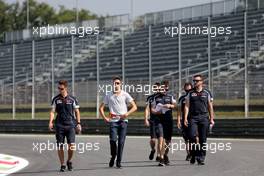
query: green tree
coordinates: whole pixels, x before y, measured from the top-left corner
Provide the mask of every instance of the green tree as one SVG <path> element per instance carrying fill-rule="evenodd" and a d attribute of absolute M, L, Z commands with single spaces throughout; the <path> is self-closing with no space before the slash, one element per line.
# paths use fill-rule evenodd
<path fill-rule="evenodd" d="M 30 18 L 31 26 L 41 26 L 49 24 L 55 24 L 56 22 L 56 12 L 53 7 L 52 7 L 45 3 L 36 4 L 32 3 L 31 5 L 30 3 Z M 24 8 L 26 8 L 26 4 L 24 4 Z M 34 0 L 30 0 L 32 1 Z"/>
<path fill-rule="evenodd" d="M 0 36 L 4 30 L 5 31 L 11 30 L 11 26 L 10 17 L 7 15 L 10 8 L 11 7 L 7 5 L 4 1 L 0 0 L 0 25 L 1 23 L 0 28 Z"/>
<path fill-rule="evenodd" d="M 35 27 L 48 25 L 48 24 L 52 25 L 64 23 L 75 22 L 76 20 L 76 9 L 67 9 L 63 6 L 60 6 L 59 10 L 57 11 L 52 7 L 48 4 L 44 2 L 40 3 L 35 0 L 29 0 L 29 16 L 30 28 Z M 27 26 L 27 2 L 26 0 L 21 4 L 17 2 L 11 4 L 7 4 L 4 0 L 0 0 L 0 38 L 2 38 L 4 32 L 25 29 Z M 96 19 L 97 15 L 92 13 L 88 10 L 80 9 L 79 14 L 79 21 L 94 19 Z"/>
<path fill-rule="evenodd" d="M 76 20 L 76 10 L 75 8 L 71 9 L 67 9 L 63 6 L 60 6 L 60 8 L 58 14 L 56 15 L 57 23 L 62 23 L 75 22 Z M 95 19 L 97 18 L 97 15 L 93 14 L 89 11 L 84 9 L 82 9 L 78 12 L 79 20 L 80 21 Z"/>
<path fill-rule="evenodd" d="M 79 12 L 79 21 L 89 20 L 97 18 L 97 16 L 96 15 L 91 13 L 90 11 L 83 9 L 82 8 Z"/>
<path fill-rule="evenodd" d="M 58 14 L 56 16 L 57 23 L 62 24 L 60 23 L 65 23 L 72 22 L 76 21 L 76 11 L 74 10 L 67 9 L 63 6 L 60 6 L 60 8 Z"/>

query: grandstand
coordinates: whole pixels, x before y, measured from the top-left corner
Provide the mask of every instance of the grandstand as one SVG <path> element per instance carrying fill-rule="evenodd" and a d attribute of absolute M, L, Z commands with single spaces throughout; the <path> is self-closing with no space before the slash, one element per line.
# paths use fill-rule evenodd
<path fill-rule="evenodd" d="M 196 17 L 178 18 L 162 20 L 156 20 L 149 21 L 145 20 L 145 24 L 131 31 L 127 24 L 120 26 L 104 27 L 99 36 L 93 35 L 88 35 L 82 38 L 74 36 L 58 36 L 48 37 L 41 39 L 36 38 L 33 43 L 32 37 L 26 40 L 13 41 L 9 41 L 0 45 L 0 78 L 2 103 L 8 103 L 12 102 L 13 70 L 13 44 L 15 44 L 15 71 L 16 93 L 17 103 L 30 103 L 31 88 L 32 84 L 32 59 L 33 47 L 35 56 L 34 59 L 34 78 L 37 89 L 35 90 L 37 103 L 44 103 L 49 102 L 52 95 L 52 57 L 54 66 L 54 75 L 55 81 L 63 78 L 72 81 L 72 56 L 74 59 L 74 78 L 77 96 L 82 101 L 87 101 L 96 102 L 96 97 L 95 93 L 90 93 L 96 91 L 97 70 L 97 57 L 99 57 L 99 65 L 100 81 L 104 82 L 110 79 L 114 75 L 122 75 L 122 63 L 124 69 L 126 83 L 148 83 L 150 78 L 149 71 L 149 66 L 150 54 L 149 48 L 151 40 L 151 74 L 152 81 L 164 79 L 168 79 L 172 81 L 172 88 L 175 93 L 178 89 L 179 73 L 178 69 L 179 63 L 179 42 L 178 37 L 172 37 L 164 35 L 164 27 L 169 26 L 177 26 L 179 22 L 184 26 L 188 25 L 201 27 L 208 26 L 208 19 L 212 26 L 232 27 L 232 35 L 219 35 L 212 37 L 210 46 L 212 74 L 212 89 L 216 98 L 228 99 L 233 98 L 244 98 L 245 34 L 245 17 L 247 20 L 247 49 L 249 64 L 249 75 L 250 97 L 256 99 L 264 97 L 263 88 L 264 76 L 264 8 L 257 9 L 241 10 L 230 9 L 224 13 L 220 12 L 216 14 L 208 13 Z M 183 35 L 181 38 L 181 58 L 182 62 L 181 81 L 190 80 L 191 76 L 197 73 L 208 75 L 208 36 L 201 34 L 199 35 Z M 37 93 L 43 89 L 48 91 L 42 95 Z M 138 99 L 143 101 L 144 96 L 135 95 Z M 152 14 L 146 14 L 146 18 Z M 124 63 L 121 62 L 124 56 Z M 97 56 L 97 49 L 99 52 Z"/>

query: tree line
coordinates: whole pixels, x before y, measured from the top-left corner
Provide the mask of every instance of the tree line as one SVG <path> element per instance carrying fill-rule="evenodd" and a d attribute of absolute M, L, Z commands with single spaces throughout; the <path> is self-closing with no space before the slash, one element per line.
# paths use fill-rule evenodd
<path fill-rule="evenodd" d="M 38 2 L 35 0 L 29 0 L 28 5 L 29 3 L 29 26 L 30 28 L 34 27 L 58 24 L 72 22 L 76 21 L 76 8 L 68 9 L 61 5 L 58 10 L 48 4 L 44 2 Z M 4 32 L 9 31 L 21 30 L 27 28 L 27 2 L 26 0 L 21 3 L 17 2 L 9 4 L 2 0 L 0 0 L 0 38 L 4 37 L 3 36 Z M 85 9 L 80 9 L 78 15 L 79 21 L 95 19 L 99 17 L 90 11 Z"/>

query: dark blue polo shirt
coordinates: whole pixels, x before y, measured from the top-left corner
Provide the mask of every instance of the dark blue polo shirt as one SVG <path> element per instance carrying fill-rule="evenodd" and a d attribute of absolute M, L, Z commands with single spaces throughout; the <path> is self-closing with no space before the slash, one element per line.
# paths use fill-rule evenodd
<path fill-rule="evenodd" d="M 176 101 L 173 96 L 174 95 L 172 95 L 168 93 L 167 92 L 164 96 L 163 94 L 163 104 L 172 104 L 176 103 Z M 173 117 L 172 113 L 172 109 L 171 109 L 167 111 L 164 115 L 166 119 L 168 118 L 172 119 Z"/>
<path fill-rule="evenodd" d="M 167 94 L 162 94 L 160 93 L 159 95 L 155 96 L 155 103 L 156 105 L 159 104 L 159 103 L 164 105 L 165 104 L 172 104 L 176 103 L 176 101 L 173 96 L 173 95 L 166 93 Z M 172 109 L 168 109 L 170 110 L 166 111 L 166 113 L 161 115 L 160 118 L 163 120 L 171 120 L 173 118 L 172 113 Z"/>
<path fill-rule="evenodd" d="M 158 94 L 156 93 L 153 94 L 147 97 L 146 103 L 149 107 L 150 113 L 150 120 L 153 120 L 155 117 L 151 110 L 152 105 L 155 99 L 155 96 Z"/>
<path fill-rule="evenodd" d="M 55 121 L 55 125 L 59 127 L 67 126 L 71 126 L 73 127 L 76 125 L 75 114 L 74 110 L 79 108 L 79 104 L 76 98 L 70 95 L 68 95 L 65 97 L 64 97 L 60 94 L 56 96 L 53 99 L 51 104 L 52 108 L 57 114 Z"/>
<path fill-rule="evenodd" d="M 186 101 L 189 101 L 190 106 L 189 109 L 189 115 L 191 118 L 200 117 L 207 117 L 209 116 L 208 107 L 208 103 L 211 101 L 213 101 L 213 99 L 212 95 L 210 91 L 206 89 L 204 89 L 200 92 L 199 92 L 194 89 L 189 92 L 186 98 Z"/>
<path fill-rule="evenodd" d="M 185 100 L 188 94 L 184 94 L 186 95 L 182 95 L 178 100 L 178 108 L 180 108 L 181 116 L 181 121 L 185 120 L 184 119 L 184 109 L 186 101 L 187 100 Z"/>

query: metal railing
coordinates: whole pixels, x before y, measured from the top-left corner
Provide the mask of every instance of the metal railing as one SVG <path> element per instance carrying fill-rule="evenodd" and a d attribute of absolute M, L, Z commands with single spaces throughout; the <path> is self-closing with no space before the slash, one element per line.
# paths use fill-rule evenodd
<path fill-rule="evenodd" d="M 250 3 L 246 0 L 240 1 L 242 0 L 225 0 L 221 1 L 217 1 L 215 2 L 192 6 L 190 7 L 186 7 L 175 9 L 170 10 L 151 13 L 148 13 L 144 15 L 144 25 L 146 26 L 154 24 L 167 24 L 165 23 L 180 21 L 188 19 L 195 19 L 200 17 L 215 16 L 222 15 L 239 12 L 247 10 L 264 8 L 264 2 L 261 0 L 254 0 Z"/>

